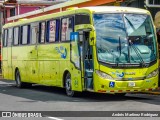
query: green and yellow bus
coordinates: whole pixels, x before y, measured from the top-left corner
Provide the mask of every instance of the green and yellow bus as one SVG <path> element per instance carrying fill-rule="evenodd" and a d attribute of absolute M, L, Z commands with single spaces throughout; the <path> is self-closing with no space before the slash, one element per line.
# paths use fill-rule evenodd
<path fill-rule="evenodd" d="M 16 82 L 16 86 L 20 88 L 35 83 L 50 86 L 55 86 L 65 88 L 67 96 L 73 96 L 77 92 L 88 91 L 93 92 L 115 94 L 123 95 L 130 92 L 139 92 L 152 91 L 158 87 L 158 70 L 159 66 L 158 57 L 158 51 L 155 28 L 149 11 L 135 8 L 119 7 L 102 7 L 90 7 L 69 9 L 65 11 L 23 20 L 20 20 L 16 22 L 6 24 L 3 28 L 2 69 L 4 79 L 15 80 Z"/>

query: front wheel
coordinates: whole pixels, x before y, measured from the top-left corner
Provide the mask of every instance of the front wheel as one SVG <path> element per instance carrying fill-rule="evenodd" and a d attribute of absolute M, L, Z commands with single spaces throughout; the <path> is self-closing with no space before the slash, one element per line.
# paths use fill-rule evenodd
<path fill-rule="evenodd" d="M 66 94 L 71 97 L 72 97 L 76 94 L 75 93 L 72 89 L 71 81 L 71 77 L 70 73 L 67 73 L 66 77 L 65 78 L 65 84 Z"/>

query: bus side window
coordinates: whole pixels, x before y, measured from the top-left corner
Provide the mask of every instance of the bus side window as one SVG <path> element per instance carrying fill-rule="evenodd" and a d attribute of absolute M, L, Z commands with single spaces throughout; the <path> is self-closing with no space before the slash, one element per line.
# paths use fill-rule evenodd
<path fill-rule="evenodd" d="M 56 35 L 56 31 L 57 23 L 56 25 L 57 20 L 51 20 L 47 22 L 47 37 L 46 41 L 49 42 L 55 42 L 57 40 Z"/>
<path fill-rule="evenodd" d="M 8 37 L 7 39 L 8 35 L 8 29 L 5 29 L 4 32 L 3 43 L 3 47 L 7 47 L 7 41 Z"/>
<path fill-rule="evenodd" d="M 15 46 L 19 44 L 19 27 L 15 27 L 14 29 L 13 38 L 13 45 L 15 45 Z"/>
<path fill-rule="evenodd" d="M 12 39 L 13 35 L 13 28 L 9 28 L 8 31 L 8 35 L 7 46 L 11 46 L 12 44 L 13 37 Z"/>
<path fill-rule="evenodd" d="M 75 16 L 75 25 L 86 24 L 90 24 L 91 23 L 90 20 L 90 16 L 85 14 L 78 14 L 76 15 Z"/>
<path fill-rule="evenodd" d="M 61 22 L 61 41 L 70 41 L 70 32 L 73 32 L 74 30 L 74 21 L 73 17 L 69 17 L 71 18 L 63 18 Z"/>
<path fill-rule="evenodd" d="M 25 45 L 30 43 L 30 36 L 29 38 L 30 34 L 30 25 L 24 25 L 26 26 L 22 26 L 21 29 L 21 44 Z"/>
<path fill-rule="evenodd" d="M 31 44 L 36 44 L 38 42 L 39 30 L 39 23 L 32 23 L 31 26 Z"/>
<path fill-rule="evenodd" d="M 46 32 L 45 33 L 46 29 L 46 22 L 43 22 L 39 23 L 39 32 L 40 30 L 39 35 L 39 43 L 45 43 L 45 38 L 46 34 L 45 36 Z"/>

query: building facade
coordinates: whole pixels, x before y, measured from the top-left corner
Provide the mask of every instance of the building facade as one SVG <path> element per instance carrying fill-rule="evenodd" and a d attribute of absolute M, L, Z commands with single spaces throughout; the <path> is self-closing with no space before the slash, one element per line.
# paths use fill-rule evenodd
<path fill-rule="evenodd" d="M 156 14 L 158 14 L 156 13 L 160 11 L 160 0 L 125 0 L 125 1 L 121 3 L 121 6 L 134 7 L 146 9 L 150 11 L 152 15 L 152 16 L 154 19 Z M 148 5 L 147 6 L 147 1 L 148 1 Z"/>

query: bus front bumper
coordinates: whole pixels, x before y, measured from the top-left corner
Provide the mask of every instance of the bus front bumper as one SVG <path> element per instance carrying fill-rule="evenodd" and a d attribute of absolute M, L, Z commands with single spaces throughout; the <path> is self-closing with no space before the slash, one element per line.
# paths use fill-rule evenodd
<path fill-rule="evenodd" d="M 94 91 L 100 93 L 108 93 L 112 94 L 117 93 L 125 93 L 140 92 L 144 92 L 156 90 L 158 87 L 158 75 L 157 75 L 154 77 L 142 80 L 128 81 L 130 80 L 126 81 L 110 80 L 104 79 L 97 75 L 95 75 L 94 87 Z"/>

